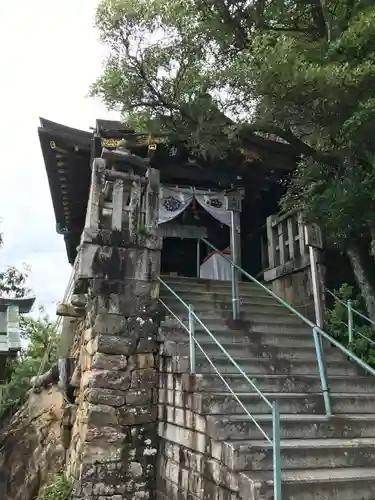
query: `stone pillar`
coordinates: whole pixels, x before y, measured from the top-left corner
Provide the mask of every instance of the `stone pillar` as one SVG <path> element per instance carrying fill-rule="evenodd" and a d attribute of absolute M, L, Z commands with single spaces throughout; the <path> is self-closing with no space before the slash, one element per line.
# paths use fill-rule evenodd
<path fill-rule="evenodd" d="M 119 230 L 120 222 L 127 219 L 117 212 L 113 218 L 116 225 L 116 231 L 102 230 L 95 231 L 100 224 L 85 233 L 92 239 L 81 242 L 79 276 L 87 280 L 87 312 L 79 339 L 79 366 L 77 412 L 68 453 L 67 472 L 74 481 L 74 499 L 112 500 L 152 498 L 155 490 L 157 443 L 157 362 L 158 352 L 156 340 L 158 324 L 157 318 L 158 278 L 160 266 L 160 239 L 143 227 L 134 235 L 134 228 L 141 227 L 133 218 L 140 216 L 141 199 L 138 206 L 130 208 L 129 222 Z M 96 213 L 100 215 L 100 196 L 96 196 Z M 121 199 L 116 185 L 116 200 Z M 94 193 L 103 192 L 97 185 Z M 105 180 L 105 174 L 94 178 Z"/>

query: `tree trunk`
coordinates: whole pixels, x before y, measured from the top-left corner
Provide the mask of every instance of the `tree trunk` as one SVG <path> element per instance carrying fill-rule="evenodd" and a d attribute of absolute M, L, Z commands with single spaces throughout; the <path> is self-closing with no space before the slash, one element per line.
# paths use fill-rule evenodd
<path fill-rule="evenodd" d="M 372 272 L 367 268 L 366 261 L 367 259 L 363 256 L 360 248 L 356 247 L 352 247 L 346 251 L 352 265 L 353 271 L 359 288 L 362 296 L 366 305 L 367 313 L 369 317 L 372 321 L 375 321 L 375 291 L 374 286 L 370 277 Z"/>

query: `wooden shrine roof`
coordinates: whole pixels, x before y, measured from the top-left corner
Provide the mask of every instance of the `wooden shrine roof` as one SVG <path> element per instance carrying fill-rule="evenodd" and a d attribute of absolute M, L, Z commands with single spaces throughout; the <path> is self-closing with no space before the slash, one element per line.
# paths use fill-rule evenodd
<path fill-rule="evenodd" d="M 126 139 L 129 150 L 142 157 L 149 156 L 149 137 L 144 134 L 139 134 L 118 122 L 103 120 L 97 120 L 95 129 L 90 132 L 72 128 L 41 118 L 38 132 L 53 203 L 57 232 L 64 236 L 69 262 L 73 263 L 76 255 L 76 249 L 80 241 L 80 236 L 83 229 L 89 193 L 92 160 L 101 155 L 103 147 L 110 148 L 115 146 L 119 139 Z M 238 170 L 232 166 L 242 160 L 238 152 L 233 158 L 219 161 L 214 165 L 204 164 L 203 160 L 199 160 L 199 164 L 192 159 L 185 148 L 172 146 L 161 139 L 150 157 L 150 165 L 160 170 L 161 183 L 184 186 L 191 185 L 203 188 L 226 188 L 244 182 L 238 177 Z M 293 168 L 294 160 L 287 144 L 273 143 L 271 148 L 268 140 L 254 136 L 251 153 L 254 157 L 256 163 L 280 166 L 282 163 L 285 169 Z"/>

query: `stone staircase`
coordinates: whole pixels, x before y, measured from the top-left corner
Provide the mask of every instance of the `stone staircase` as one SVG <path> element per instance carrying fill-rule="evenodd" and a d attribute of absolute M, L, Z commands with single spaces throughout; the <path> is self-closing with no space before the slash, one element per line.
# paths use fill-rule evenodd
<path fill-rule="evenodd" d="M 282 499 L 305 500 L 375 500 L 375 379 L 363 373 L 338 350 L 325 343 L 324 348 L 328 380 L 334 416 L 330 418 L 325 416 L 312 333 L 309 328 L 256 285 L 249 283 L 240 283 L 241 321 L 231 321 L 231 283 L 169 277 L 164 279 L 185 302 L 194 306 L 194 311 L 269 400 L 279 400 L 281 416 Z M 204 355 L 197 349 L 196 376 L 189 375 L 188 333 L 168 313 L 159 330 L 162 347 L 159 399 L 159 434 L 162 444 L 159 456 L 158 499 L 269 500 L 273 498 L 272 447 L 234 399 Z M 196 338 L 225 379 L 235 391 L 263 430 L 272 437 L 272 418 L 268 407 L 238 372 L 202 327 L 196 325 Z M 187 324 L 187 313 L 184 307 L 164 286 L 160 288 L 161 299 Z"/>

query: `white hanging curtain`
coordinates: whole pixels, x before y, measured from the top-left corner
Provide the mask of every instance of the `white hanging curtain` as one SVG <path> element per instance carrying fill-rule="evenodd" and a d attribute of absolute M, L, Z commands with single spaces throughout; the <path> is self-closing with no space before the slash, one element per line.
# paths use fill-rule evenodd
<path fill-rule="evenodd" d="M 225 209 L 225 193 L 202 193 L 198 191 L 195 193 L 195 197 L 198 203 L 214 218 L 226 226 L 231 227 L 231 215 L 230 211 Z M 236 228 L 238 232 L 241 228 Z"/>
<path fill-rule="evenodd" d="M 193 198 L 193 194 L 191 190 L 189 190 L 174 188 L 161 187 L 159 197 L 159 224 L 168 222 L 181 214 L 191 203 Z"/>
<path fill-rule="evenodd" d="M 214 218 L 226 226 L 231 227 L 231 215 L 230 211 L 225 209 L 225 194 L 222 192 L 210 192 L 188 188 L 173 188 L 161 187 L 159 199 L 159 224 L 167 222 L 173 219 L 182 213 L 190 204 L 194 197 L 201 206 Z M 240 232 L 240 226 L 235 229 Z"/>

